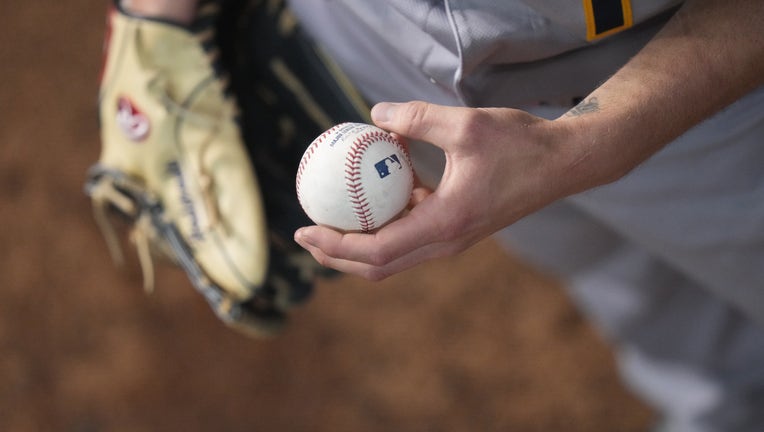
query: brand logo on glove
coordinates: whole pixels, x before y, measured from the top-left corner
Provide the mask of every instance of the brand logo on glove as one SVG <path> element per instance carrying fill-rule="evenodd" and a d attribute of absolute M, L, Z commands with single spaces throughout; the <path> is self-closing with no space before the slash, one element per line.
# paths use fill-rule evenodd
<path fill-rule="evenodd" d="M 119 127 L 128 138 L 133 141 L 141 141 L 147 137 L 150 130 L 150 123 L 147 117 L 135 107 L 135 106 L 127 97 L 121 96 L 117 102 L 117 109 L 116 120 Z"/>
<path fill-rule="evenodd" d="M 177 161 L 173 161 L 167 164 L 167 169 L 168 173 L 175 177 L 178 182 L 180 201 L 187 214 L 190 219 L 191 227 L 190 237 L 196 240 L 202 240 L 204 236 L 200 228 L 199 220 L 194 206 L 194 202 L 189 193 L 186 180 L 183 175 L 180 165 Z"/>

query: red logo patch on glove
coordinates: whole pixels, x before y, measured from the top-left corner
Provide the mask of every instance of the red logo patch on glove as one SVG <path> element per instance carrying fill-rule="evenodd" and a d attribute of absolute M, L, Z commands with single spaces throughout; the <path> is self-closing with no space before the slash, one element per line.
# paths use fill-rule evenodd
<path fill-rule="evenodd" d="M 150 129 L 150 123 L 148 118 L 141 112 L 134 105 L 127 97 L 122 96 L 118 98 L 116 120 L 118 125 L 123 132 L 130 140 L 138 142 L 143 140 L 148 136 Z"/>

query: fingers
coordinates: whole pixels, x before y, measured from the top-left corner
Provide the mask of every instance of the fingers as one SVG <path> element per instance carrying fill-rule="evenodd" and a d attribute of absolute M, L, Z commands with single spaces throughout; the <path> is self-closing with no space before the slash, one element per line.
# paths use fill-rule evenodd
<path fill-rule="evenodd" d="M 373 234 L 351 233 L 341 233 L 324 227 L 314 226 L 302 228 L 296 232 L 295 239 L 300 244 L 305 243 L 311 246 L 316 246 L 329 256 L 377 265 L 383 265 L 424 245 L 433 242 L 435 236 L 430 229 L 422 229 L 416 207 L 408 215 L 389 224 Z"/>
<path fill-rule="evenodd" d="M 379 103 L 372 108 L 371 115 L 375 124 L 389 131 L 408 138 L 424 141 L 445 149 L 448 143 L 454 139 L 454 125 L 463 124 L 465 117 L 471 112 L 464 108 L 443 106 L 417 101 L 404 103 Z"/>
<path fill-rule="evenodd" d="M 295 241 L 309 251 L 323 265 L 374 280 L 378 280 L 428 259 L 448 254 L 452 245 L 442 241 L 449 228 L 439 226 L 432 215 L 440 213 L 439 206 L 436 200 L 425 198 L 409 213 L 372 234 L 350 233 L 341 233 L 325 227 L 312 226 L 299 229 L 295 234 Z"/>
<path fill-rule="evenodd" d="M 325 227 L 315 226 L 302 228 L 295 233 L 295 241 L 310 252 L 318 262 L 327 267 L 373 280 L 379 280 L 427 260 L 454 254 L 467 248 L 474 240 L 471 231 L 470 212 L 459 211 L 459 193 L 470 177 L 456 178 L 456 184 L 449 183 L 449 163 L 441 184 L 435 192 L 423 187 L 416 187 L 412 193 L 408 209 L 400 218 L 372 234 L 341 233 Z M 411 139 L 427 142 L 442 148 L 447 154 L 457 155 L 465 133 L 476 126 L 475 120 L 480 120 L 479 111 L 462 108 L 441 106 L 422 102 L 399 103 L 379 103 L 372 110 L 372 118 L 377 125 L 406 140 Z M 465 200 L 471 200 L 472 196 L 462 194 Z"/>
<path fill-rule="evenodd" d="M 408 208 L 410 209 L 420 204 L 427 197 L 432 194 L 431 190 L 425 187 L 415 187 L 412 192 Z"/>
<path fill-rule="evenodd" d="M 324 252 L 319 246 L 315 246 L 311 243 L 327 243 L 319 239 L 323 234 L 310 232 L 314 228 L 321 230 L 327 230 L 327 228 L 319 227 L 305 228 L 305 233 L 298 231 L 295 237 L 302 246 L 311 253 L 314 258 L 322 265 L 342 272 L 359 276 L 372 281 L 379 281 L 412 267 L 427 260 L 438 257 L 442 254 L 437 245 L 430 244 L 422 247 L 383 265 L 379 265 L 333 257 Z"/>

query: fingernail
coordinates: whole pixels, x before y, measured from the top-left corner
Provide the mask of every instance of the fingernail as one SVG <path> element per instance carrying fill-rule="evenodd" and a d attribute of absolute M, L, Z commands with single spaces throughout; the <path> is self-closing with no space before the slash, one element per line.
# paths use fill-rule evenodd
<path fill-rule="evenodd" d="M 301 244 L 305 244 L 313 247 L 313 243 L 311 239 L 306 234 L 306 228 L 300 228 L 295 232 L 294 236 L 294 240 L 299 243 Z"/>
<path fill-rule="evenodd" d="M 394 103 L 390 103 L 382 102 L 384 103 L 379 103 L 374 106 L 371 111 L 371 115 L 372 119 L 376 122 L 387 122 L 391 119 L 398 104 Z"/>

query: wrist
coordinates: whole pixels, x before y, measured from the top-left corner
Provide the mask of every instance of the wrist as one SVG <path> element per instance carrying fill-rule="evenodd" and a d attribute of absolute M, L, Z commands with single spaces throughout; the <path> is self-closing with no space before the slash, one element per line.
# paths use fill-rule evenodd
<path fill-rule="evenodd" d="M 194 19 L 197 0 L 121 0 L 119 3 L 121 8 L 127 13 L 134 16 L 166 20 L 185 25 L 191 24 Z"/>
<path fill-rule="evenodd" d="M 556 156 L 555 171 L 564 174 L 560 176 L 561 188 L 566 191 L 566 196 L 576 194 L 592 188 L 613 182 L 624 176 L 639 163 L 635 154 L 631 154 L 619 132 L 612 126 L 618 122 L 608 113 L 601 111 L 597 98 L 593 97 L 585 100 L 562 116 L 550 122 L 549 133 L 549 140 L 552 144 Z"/>
<path fill-rule="evenodd" d="M 621 82 L 618 87 L 621 92 L 631 95 L 629 99 L 622 98 L 620 94 L 610 90 L 610 86 L 603 86 L 553 122 L 558 132 L 558 138 L 564 142 L 565 154 L 564 162 L 570 171 L 573 183 L 579 192 L 616 181 L 627 174 L 657 151 L 676 135 L 670 115 L 661 111 L 658 107 L 652 110 L 644 108 L 656 102 L 638 86 Z"/>

